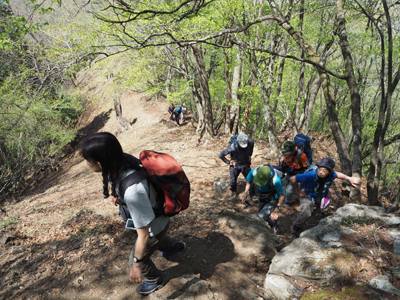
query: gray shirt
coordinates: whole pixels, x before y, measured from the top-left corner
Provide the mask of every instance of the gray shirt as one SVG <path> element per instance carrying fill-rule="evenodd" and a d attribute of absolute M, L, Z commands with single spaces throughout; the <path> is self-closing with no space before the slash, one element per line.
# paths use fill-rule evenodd
<path fill-rule="evenodd" d="M 151 237 L 156 235 L 161 232 L 165 228 L 169 221 L 169 217 L 163 216 L 156 217 L 152 207 L 154 207 L 156 203 L 156 192 L 153 186 L 145 179 L 128 187 L 125 192 L 124 197 L 122 201 L 126 203 L 134 224 L 135 228 L 141 228 L 149 226 L 149 232 Z M 136 171 L 134 170 L 125 170 L 119 174 L 119 177 L 116 183 L 116 191 L 119 196 L 118 188 L 121 181 L 127 176 Z M 149 185 L 150 187 L 150 193 L 149 190 Z"/>

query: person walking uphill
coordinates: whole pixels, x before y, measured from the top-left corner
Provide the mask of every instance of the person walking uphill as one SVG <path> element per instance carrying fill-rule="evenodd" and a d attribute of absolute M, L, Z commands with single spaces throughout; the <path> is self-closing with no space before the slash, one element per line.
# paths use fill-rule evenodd
<path fill-rule="evenodd" d="M 282 172 L 287 174 L 287 178 L 298 174 L 302 174 L 310 165 L 310 164 L 305 153 L 301 153 L 300 157 L 298 159 L 298 151 L 297 147 L 295 143 L 291 141 L 284 142 L 284 148 L 282 151 L 283 155 L 280 160 L 280 165 Z M 285 205 L 290 205 L 294 204 L 294 192 L 290 183 L 286 178 L 284 185 L 285 187 L 285 199 L 286 197 Z"/>
<path fill-rule="evenodd" d="M 319 168 L 316 170 L 311 170 L 305 173 L 294 176 L 290 178 L 290 181 L 294 191 L 300 198 L 300 203 L 301 211 L 294 222 L 292 237 L 294 239 L 298 238 L 305 222 L 311 217 L 315 205 L 317 209 L 319 209 L 324 198 L 327 197 L 328 192 L 331 185 L 336 178 L 349 181 L 353 187 L 357 187 L 361 182 L 361 178 L 350 177 L 340 172 L 334 172 L 335 162 L 329 158 L 324 158 L 320 163 L 316 164 Z M 300 190 L 298 187 L 298 182 L 304 183 L 304 191 Z"/>
<path fill-rule="evenodd" d="M 278 213 L 285 199 L 283 188 L 280 178 L 275 170 L 272 169 L 268 166 L 260 166 L 262 167 L 255 168 L 250 171 L 246 178 L 247 181 L 245 191 L 242 199 L 242 203 L 245 204 L 246 199 L 249 194 L 249 190 L 252 182 L 259 187 L 259 211 L 258 216 L 267 222 L 275 234 L 277 234 L 278 228 Z"/>
<path fill-rule="evenodd" d="M 118 186 L 122 180 L 129 175 L 140 170 L 140 164 L 127 159 L 128 155 L 123 153 L 121 145 L 115 136 L 110 133 L 104 132 L 92 135 L 85 139 L 80 148 L 80 153 L 94 172 L 101 172 L 103 179 L 103 194 L 107 199 L 109 196 L 109 183 L 111 183 L 111 189 L 112 201 L 115 205 L 119 205 L 119 201 L 123 202 L 127 207 L 138 235 L 136 242 L 131 252 L 129 260 L 130 267 L 129 280 L 134 283 L 142 283 L 137 287 L 136 292 L 142 295 L 148 295 L 163 286 L 163 278 L 161 272 L 156 267 L 150 258 L 153 252 L 158 249 L 164 253 L 170 255 L 185 250 L 187 245 L 184 242 L 175 240 L 167 235 L 170 219 L 166 216 L 155 216 L 153 209 L 156 202 L 156 193 L 153 186 L 144 179 L 128 187 L 125 191 L 124 195 L 119 200 L 115 197 L 120 196 Z"/>
<path fill-rule="evenodd" d="M 226 149 L 219 153 L 219 158 L 230 166 L 229 170 L 230 172 L 230 189 L 232 192 L 231 197 L 236 197 L 237 193 L 237 179 L 240 173 L 246 178 L 251 169 L 251 157 L 253 153 L 254 145 L 254 141 L 248 138 L 248 136 L 244 134 L 238 134 L 236 141 L 229 145 Z M 255 196 L 255 188 L 253 184 L 250 190 L 250 196 Z M 229 153 L 231 160 L 228 160 L 226 157 Z"/>

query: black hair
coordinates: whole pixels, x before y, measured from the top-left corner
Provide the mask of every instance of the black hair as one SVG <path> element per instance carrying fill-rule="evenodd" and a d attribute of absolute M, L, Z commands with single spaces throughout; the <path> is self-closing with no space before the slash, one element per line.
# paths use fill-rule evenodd
<path fill-rule="evenodd" d="M 80 146 L 80 152 L 84 159 L 93 164 L 98 162 L 101 164 L 103 181 L 103 193 L 105 198 L 109 197 L 109 189 L 108 184 L 111 183 L 111 195 L 116 197 L 115 186 L 115 182 L 118 177 L 119 172 L 129 168 L 139 170 L 140 168 L 139 164 L 135 162 L 129 161 L 125 158 L 121 145 L 115 136 L 108 132 L 100 132 L 87 137 Z"/>

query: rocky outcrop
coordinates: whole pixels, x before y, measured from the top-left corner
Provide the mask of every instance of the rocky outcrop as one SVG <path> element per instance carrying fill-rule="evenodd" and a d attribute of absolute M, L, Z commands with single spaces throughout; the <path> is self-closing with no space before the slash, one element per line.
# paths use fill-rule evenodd
<path fill-rule="evenodd" d="M 245 216 L 232 209 L 225 209 L 220 214 L 218 223 L 221 233 L 230 238 L 230 239 L 235 246 L 235 252 L 245 260 L 250 260 L 260 262 L 271 260 L 277 253 L 276 247 L 280 246 L 282 243 L 281 239 L 275 235 L 267 223 L 256 216 Z"/>
<path fill-rule="evenodd" d="M 268 299 L 275 299 L 284 300 L 299 297 L 303 292 L 292 283 L 295 279 L 305 281 L 323 283 L 342 276 L 346 259 L 350 259 L 354 258 L 351 253 L 340 244 L 339 238 L 344 235 L 351 234 L 353 231 L 349 228 L 344 226 L 342 223 L 350 218 L 371 218 L 380 221 L 388 227 L 393 227 L 391 233 L 395 240 L 394 245 L 400 244 L 400 235 L 396 229 L 400 223 L 400 218 L 384 212 L 383 208 L 349 204 L 339 209 L 332 215 L 320 221 L 319 225 L 302 233 L 301 236 L 279 252 L 273 259 L 265 280 L 264 285 Z M 371 280 L 369 284 L 376 289 L 400 295 L 400 291 L 391 285 L 386 277 L 382 276 Z"/>

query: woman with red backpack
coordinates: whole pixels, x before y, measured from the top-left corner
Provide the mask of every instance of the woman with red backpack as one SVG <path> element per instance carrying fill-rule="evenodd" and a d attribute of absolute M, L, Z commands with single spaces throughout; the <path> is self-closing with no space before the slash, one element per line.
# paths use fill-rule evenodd
<path fill-rule="evenodd" d="M 136 292 L 142 295 L 148 295 L 163 286 L 164 282 L 161 272 L 154 264 L 150 258 L 154 251 L 158 250 L 162 251 L 164 257 L 170 256 L 187 248 L 184 242 L 173 239 L 167 235 L 170 221 L 169 217 L 164 215 L 156 216 L 153 210 L 156 202 L 156 192 L 151 184 L 148 183 L 146 178 L 136 183 L 129 186 L 121 196 L 119 189 L 121 181 L 133 173 L 141 170 L 138 160 L 129 160 L 127 155 L 123 152 L 121 145 L 115 136 L 107 132 L 101 132 L 90 136 L 85 139 L 80 148 L 80 153 L 87 162 L 88 166 L 95 172 L 101 172 L 103 179 L 103 193 L 106 199 L 109 197 L 109 183 L 111 183 L 111 192 L 113 204 L 117 206 L 123 203 L 128 208 L 133 224 L 131 228 L 136 230 L 138 235 L 136 242 L 132 249 L 129 260 L 130 267 L 129 280 L 134 283 L 142 283 L 137 287 Z"/>

